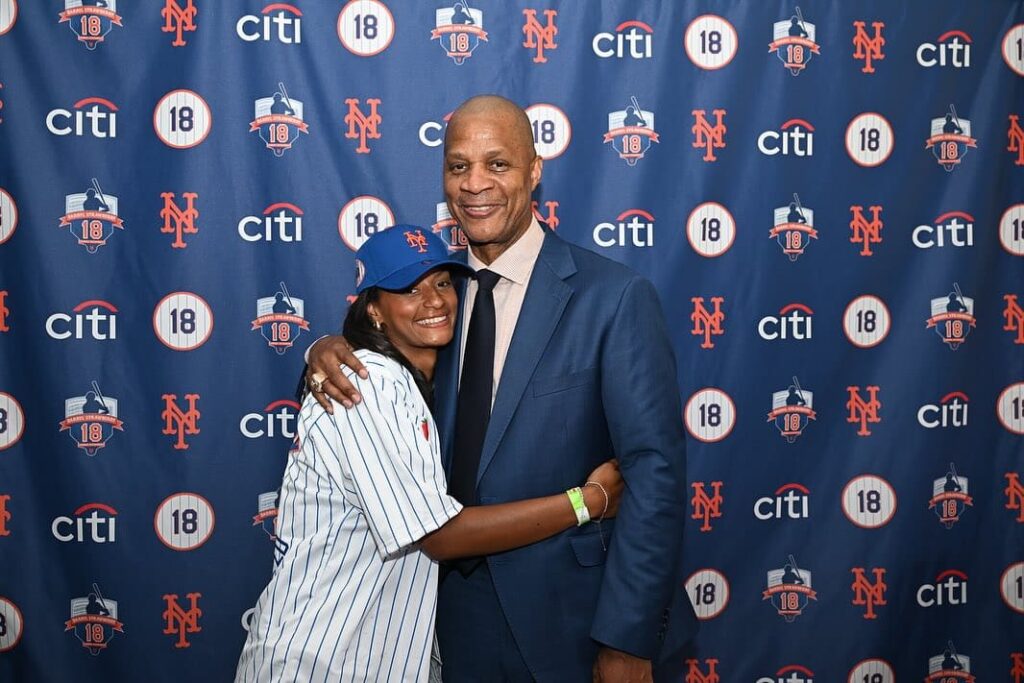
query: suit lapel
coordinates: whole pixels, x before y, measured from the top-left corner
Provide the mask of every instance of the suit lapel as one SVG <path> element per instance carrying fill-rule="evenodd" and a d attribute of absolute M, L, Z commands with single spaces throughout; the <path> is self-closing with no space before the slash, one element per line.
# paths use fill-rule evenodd
<path fill-rule="evenodd" d="M 576 271 L 567 245 L 552 233 L 548 232 L 532 274 L 503 368 L 483 447 L 477 478 L 478 483 L 493 458 L 524 392 L 573 292 L 573 288 L 564 282 L 564 278 Z"/>

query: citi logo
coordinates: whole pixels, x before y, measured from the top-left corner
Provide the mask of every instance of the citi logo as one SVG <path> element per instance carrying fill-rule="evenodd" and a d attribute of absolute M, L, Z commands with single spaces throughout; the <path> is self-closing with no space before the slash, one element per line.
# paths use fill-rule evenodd
<path fill-rule="evenodd" d="M 438 147 L 442 145 L 446 126 L 451 117 L 453 112 L 450 112 L 443 117 L 441 122 L 435 121 L 427 121 L 420 126 L 418 133 L 420 143 L 428 147 Z"/>
<path fill-rule="evenodd" d="M 648 59 L 652 57 L 652 40 L 654 31 L 648 24 L 634 20 L 621 23 L 616 27 L 614 33 L 604 32 L 596 34 L 592 41 L 592 49 L 597 56 L 603 58 L 617 58 Z"/>
<path fill-rule="evenodd" d="M 615 219 L 616 223 L 606 222 L 598 224 L 593 231 L 594 242 L 599 246 L 604 247 L 623 246 L 646 247 L 654 246 L 654 217 L 649 213 L 641 209 L 631 209 L 622 213 Z"/>
<path fill-rule="evenodd" d="M 251 242 L 265 241 L 296 242 L 302 242 L 302 225 L 304 212 L 296 205 L 285 202 L 279 202 L 270 205 L 262 211 L 262 215 L 253 215 L 247 216 L 240 220 L 237 227 L 238 234 L 244 241 Z"/>
<path fill-rule="evenodd" d="M 54 537 L 61 542 L 94 543 L 112 543 L 116 541 L 116 519 L 117 511 L 111 506 L 101 503 L 89 503 L 83 505 L 74 511 L 73 516 L 60 516 L 54 519 L 51 525 L 51 531 Z"/>
<path fill-rule="evenodd" d="M 55 313 L 49 316 L 45 323 L 46 333 L 53 339 L 63 340 L 71 338 L 78 339 L 90 338 L 101 341 L 117 339 L 117 317 L 118 309 L 111 303 L 100 300 L 88 300 L 77 305 L 70 313 Z"/>
<path fill-rule="evenodd" d="M 238 37 L 247 42 L 263 41 L 267 42 L 276 41 L 286 44 L 297 44 L 301 43 L 302 12 L 294 6 L 284 3 L 272 3 L 263 8 L 260 15 L 245 15 L 236 22 L 236 33 Z"/>
<path fill-rule="evenodd" d="M 90 97 L 77 101 L 71 110 L 61 108 L 53 109 L 48 113 L 45 121 L 47 129 L 54 135 L 63 136 L 71 135 L 80 136 L 90 136 L 98 138 L 113 138 L 117 136 L 117 106 L 109 100 L 97 97 Z"/>
<path fill-rule="evenodd" d="M 922 607 L 929 607 L 947 605 L 957 605 L 966 604 L 968 599 L 968 577 L 963 571 L 949 569 L 938 574 L 934 582 L 921 585 L 916 594 L 917 603 Z"/>
<path fill-rule="evenodd" d="M 239 427 L 242 434 L 246 437 L 252 439 L 282 436 L 293 439 L 296 433 L 297 414 L 300 408 L 299 404 L 292 400 L 279 400 L 267 405 L 262 412 L 255 412 L 244 415 L 240 421 Z"/>
<path fill-rule="evenodd" d="M 773 495 L 759 498 L 754 502 L 753 513 L 756 518 L 763 521 L 774 519 L 809 519 L 809 489 L 798 483 L 788 483 L 778 488 Z"/>
<path fill-rule="evenodd" d="M 919 225 L 912 231 L 912 241 L 917 248 L 924 249 L 949 246 L 958 247 L 973 246 L 974 242 L 973 234 L 974 218 L 970 214 L 960 211 L 952 211 L 935 218 L 934 225 Z"/>
<path fill-rule="evenodd" d="M 928 404 L 920 407 L 917 414 L 918 422 L 924 427 L 930 429 L 952 427 L 966 427 L 968 422 L 968 396 L 962 392 L 956 391 L 948 394 L 942 398 L 938 404 Z"/>
<path fill-rule="evenodd" d="M 779 131 L 769 130 L 765 131 L 758 137 L 757 144 L 759 150 L 765 155 L 772 156 L 780 154 L 801 157 L 808 157 L 813 155 L 813 139 L 814 127 L 804 119 L 791 119 L 783 123 Z"/>
<path fill-rule="evenodd" d="M 799 665 L 789 665 L 783 667 L 773 676 L 766 676 L 757 679 L 756 683 L 813 683 L 813 672 L 806 667 Z"/>
<path fill-rule="evenodd" d="M 813 334 L 813 310 L 801 303 L 791 303 L 782 308 L 777 316 L 765 316 L 758 323 L 758 333 L 762 339 L 771 341 L 778 340 L 804 340 L 811 339 Z"/>
<path fill-rule="evenodd" d="M 970 64 L 972 40 L 967 33 L 957 30 L 951 30 L 941 35 L 935 43 L 923 43 L 917 48 L 916 57 L 918 64 L 926 68 L 935 67 L 970 68 Z"/>

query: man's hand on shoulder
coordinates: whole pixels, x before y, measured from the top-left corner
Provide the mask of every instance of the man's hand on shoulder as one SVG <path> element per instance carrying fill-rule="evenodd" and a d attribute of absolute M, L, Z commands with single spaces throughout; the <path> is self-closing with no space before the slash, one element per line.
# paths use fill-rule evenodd
<path fill-rule="evenodd" d="M 653 679 L 651 660 L 642 659 L 621 651 L 606 647 L 601 647 L 593 668 L 593 683 L 652 683 Z"/>
<path fill-rule="evenodd" d="M 358 391 L 341 370 L 341 366 L 348 367 L 364 379 L 368 377 L 365 367 L 355 355 L 353 349 L 342 335 L 330 335 L 322 338 L 314 343 L 308 351 L 308 361 L 306 373 L 306 383 L 311 389 L 315 387 L 314 374 L 326 377 L 322 383 L 320 391 L 314 391 L 313 396 L 329 414 L 334 414 L 330 399 L 334 399 L 349 409 L 362 400 Z"/>

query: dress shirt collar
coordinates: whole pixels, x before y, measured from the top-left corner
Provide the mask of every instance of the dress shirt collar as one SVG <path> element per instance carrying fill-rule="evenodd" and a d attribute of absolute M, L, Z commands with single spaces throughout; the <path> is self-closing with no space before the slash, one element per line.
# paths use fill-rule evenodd
<path fill-rule="evenodd" d="M 530 225 L 523 235 L 495 260 L 490 265 L 486 265 L 469 250 L 468 263 L 474 270 L 487 269 L 510 281 L 519 285 L 526 285 L 541 250 L 545 235 L 537 220 L 533 217 Z"/>

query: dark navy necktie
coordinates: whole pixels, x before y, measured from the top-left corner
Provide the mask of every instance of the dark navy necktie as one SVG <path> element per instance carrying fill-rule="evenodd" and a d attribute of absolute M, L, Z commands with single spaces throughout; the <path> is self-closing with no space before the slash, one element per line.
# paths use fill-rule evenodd
<path fill-rule="evenodd" d="M 500 278 L 498 274 L 485 269 L 475 273 L 478 286 L 467 333 L 457 404 L 453 457 L 449 485 L 449 493 L 466 506 L 477 504 L 476 484 L 481 454 L 491 411 L 493 388 L 496 319 L 493 290 Z"/>

